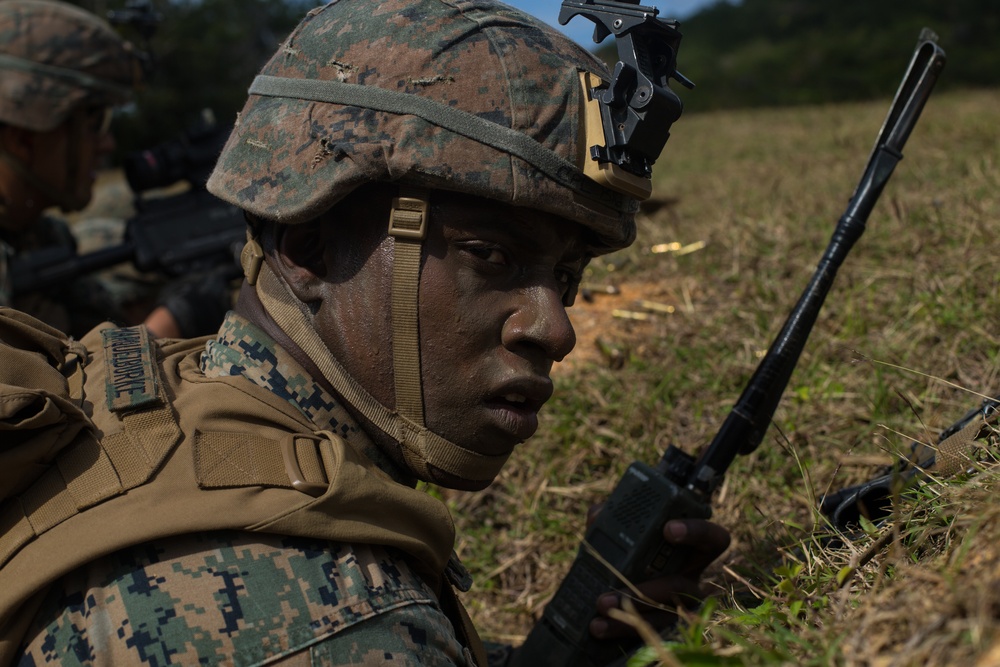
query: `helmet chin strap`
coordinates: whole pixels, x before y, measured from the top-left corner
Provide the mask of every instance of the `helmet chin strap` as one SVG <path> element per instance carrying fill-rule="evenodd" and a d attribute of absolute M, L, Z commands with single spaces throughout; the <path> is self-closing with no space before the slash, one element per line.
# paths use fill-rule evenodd
<path fill-rule="evenodd" d="M 293 341 L 315 364 L 344 400 L 356 409 L 377 428 L 401 444 L 406 463 L 421 480 L 434 481 L 440 477 L 439 471 L 472 483 L 490 483 L 510 455 L 485 455 L 462 447 L 429 430 L 425 425 L 420 366 L 418 314 L 418 296 L 421 248 L 427 227 L 428 207 L 427 191 L 403 187 L 394 201 L 388 231 L 394 240 L 392 303 L 393 348 L 396 409 L 392 410 L 381 404 L 346 371 L 316 332 L 313 314 L 274 273 L 263 259 L 263 253 L 257 240 L 251 236 L 242 254 L 243 267 L 249 284 L 254 286 L 265 310 Z"/>
<path fill-rule="evenodd" d="M 429 193 L 426 189 L 401 186 L 398 197 L 394 198 L 387 232 L 394 240 L 392 297 L 393 357 L 396 407 L 399 412 L 415 423 L 424 426 L 424 413 L 419 343 L 419 318 L 418 313 L 421 248 L 426 235 L 429 212 Z"/>

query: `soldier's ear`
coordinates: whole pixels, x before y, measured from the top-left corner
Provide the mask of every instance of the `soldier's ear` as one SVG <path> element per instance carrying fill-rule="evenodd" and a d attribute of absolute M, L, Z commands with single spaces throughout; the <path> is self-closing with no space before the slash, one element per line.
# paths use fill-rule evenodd
<path fill-rule="evenodd" d="M 279 225 L 276 230 L 274 261 L 274 268 L 299 300 L 307 303 L 312 301 L 317 297 L 315 289 L 326 277 L 328 269 L 325 258 L 325 247 L 322 227 L 319 222 L 309 222 L 293 225 Z"/>

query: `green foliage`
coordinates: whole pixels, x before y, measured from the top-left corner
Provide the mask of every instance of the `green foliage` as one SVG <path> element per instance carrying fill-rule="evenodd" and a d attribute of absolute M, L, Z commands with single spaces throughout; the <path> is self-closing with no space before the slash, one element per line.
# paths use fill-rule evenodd
<path fill-rule="evenodd" d="M 722 0 L 681 22 L 683 38 L 678 61 L 680 71 L 697 84 L 697 89 L 680 93 L 688 110 L 698 110 L 838 102 L 888 97 L 892 94 L 923 26 L 935 31 L 950 59 L 938 89 L 994 85 L 1000 64 L 1000 52 L 994 46 L 994 37 L 1000 27 L 1000 4 L 987 0 L 956 0 L 948 3 L 937 0 L 849 0 L 835 4 L 800 0 L 745 0 L 735 3 Z M 599 51 L 610 63 L 618 59 L 610 45 Z"/>
<path fill-rule="evenodd" d="M 115 131 L 120 153 L 156 145 L 177 136 L 196 122 L 202 109 L 211 109 L 220 123 L 232 123 L 246 99 L 246 91 L 254 76 L 304 14 L 319 3 L 313 0 L 154 0 L 154 8 L 163 17 L 148 45 L 132 27 L 120 26 L 121 33 L 144 50 L 151 51 L 153 58 L 153 72 L 137 95 L 134 111 L 117 118 Z M 100 15 L 123 6 L 125 0 L 83 0 L 76 3 Z"/>

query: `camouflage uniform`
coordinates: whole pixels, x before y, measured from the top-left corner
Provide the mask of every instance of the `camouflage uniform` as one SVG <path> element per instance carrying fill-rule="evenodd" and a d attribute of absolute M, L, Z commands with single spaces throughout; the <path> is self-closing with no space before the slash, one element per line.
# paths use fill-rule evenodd
<path fill-rule="evenodd" d="M 163 540 L 123 550 L 66 576 L 51 589 L 30 633 L 20 665 L 65 664 L 221 664 L 382 665 L 467 665 L 469 660 L 431 590 L 414 572 L 402 552 L 374 545 L 350 545 L 287 537 L 216 532 Z M 332 430 L 369 455 L 391 476 L 402 474 L 368 440 L 339 403 L 263 332 L 231 312 L 216 339 L 208 343 L 201 364 L 206 376 L 240 375 L 290 401 L 320 429 Z M 454 565 L 453 579 L 462 580 L 460 566 Z"/>

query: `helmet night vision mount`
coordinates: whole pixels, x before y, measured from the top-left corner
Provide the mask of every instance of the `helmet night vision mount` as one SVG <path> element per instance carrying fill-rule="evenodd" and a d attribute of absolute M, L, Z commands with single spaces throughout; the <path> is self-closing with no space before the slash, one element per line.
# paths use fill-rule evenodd
<path fill-rule="evenodd" d="M 563 0 L 559 18 L 560 24 L 564 25 L 577 14 L 595 22 L 594 41 L 599 44 L 609 35 L 615 35 L 619 58 L 610 84 L 589 73 L 580 74 L 586 97 L 586 131 L 589 159 L 585 160 L 584 172 L 592 179 L 642 200 L 650 197 L 652 168 L 668 138 L 670 126 L 682 113 L 682 101 L 667 85 L 671 77 L 686 87 L 693 88 L 694 84 L 677 71 L 676 64 L 681 35 L 678 21 L 658 19 L 658 8 L 639 6 L 639 1 Z"/>

